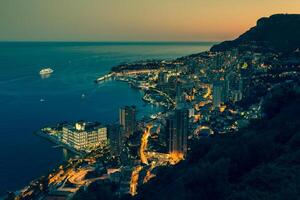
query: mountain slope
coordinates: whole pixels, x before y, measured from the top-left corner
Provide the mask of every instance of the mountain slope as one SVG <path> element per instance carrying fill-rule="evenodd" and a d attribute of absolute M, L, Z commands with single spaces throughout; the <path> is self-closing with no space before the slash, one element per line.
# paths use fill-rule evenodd
<path fill-rule="evenodd" d="M 300 93 L 299 83 L 296 85 L 288 84 L 275 89 L 266 99 L 264 105 L 264 110 L 266 118 L 254 122 L 247 128 L 234 135 L 227 135 L 204 139 L 191 148 L 193 150 L 187 159 L 178 165 L 171 168 L 164 168 L 160 170 L 155 178 L 143 186 L 139 192 L 137 199 L 177 199 L 226 200 L 271 199 L 275 200 L 286 199 L 298 199 L 300 192 L 300 120 L 298 116 L 300 112 Z"/>
<path fill-rule="evenodd" d="M 270 16 L 269 18 L 262 18 L 257 21 L 257 25 L 248 31 L 243 34 L 238 38 L 232 41 L 226 41 L 212 47 L 210 51 L 224 51 L 236 48 L 240 50 L 265 51 L 270 51 L 288 53 L 294 51 L 298 48 L 300 48 L 300 14 L 278 14 Z"/>

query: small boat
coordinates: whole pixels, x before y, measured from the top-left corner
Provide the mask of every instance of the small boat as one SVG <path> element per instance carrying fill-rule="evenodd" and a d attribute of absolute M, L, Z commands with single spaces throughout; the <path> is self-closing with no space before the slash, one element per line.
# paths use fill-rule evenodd
<path fill-rule="evenodd" d="M 41 98 L 40 101 L 41 102 L 45 102 L 45 99 Z"/>
<path fill-rule="evenodd" d="M 39 74 L 42 75 L 46 75 L 51 74 L 55 71 L 53 69 L 49 68 L 45 68 L 41 70 L 40 70 Z"/>

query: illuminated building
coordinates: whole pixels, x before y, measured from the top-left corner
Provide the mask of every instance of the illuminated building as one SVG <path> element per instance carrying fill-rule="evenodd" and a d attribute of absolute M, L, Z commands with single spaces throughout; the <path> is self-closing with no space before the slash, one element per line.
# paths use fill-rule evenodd
<path fill-rule="evenodd" d="M 123 132 L 125 137 L 128 137 L 133 134 L 136 128 L 136 107 L 134 106 L 127 106 L 120 108 L 119 113 L 119 123 L 122 127 Z"/>
<path fill-rule="evenodd" d="M 107 140 L 107 128 L 103 126 L 99 126 L 92 123 L 81 122 L 77 122 L 74 126 L 68 125 L 63 127 L 62 132 L 62 142 L 69 145 L 77 150 L 82 150 L 89 151 L 99 146 L 106 144 Z"/>
<path fill-rule="evenodd" d="M 187 142 L 189 126 L 189 112 L 187 109 L 183 108 L 181 109 L 176 109 L 174 115 L 170 116 L 168 119 L 167 124 L 169 135 L 169 153 L 180 153 L 184 155 L 186 155 L 187 151 Z"/>

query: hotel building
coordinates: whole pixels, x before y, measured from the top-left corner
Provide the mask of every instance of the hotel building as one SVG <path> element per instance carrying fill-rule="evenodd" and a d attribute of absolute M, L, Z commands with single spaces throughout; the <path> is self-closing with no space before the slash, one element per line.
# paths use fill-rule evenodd
<path fill-rule="evenodd" d="M 62 132 L 62 142 L 69 145 L 77 150 L 82 151 L 90 151 L 95 148 L 106 144 L 107 140 L 107 128 L 103 126 L 99 126 L 92 123 L 81 122 L 77 122 L 74 126 L 68 125 L 63 127 Z"/>

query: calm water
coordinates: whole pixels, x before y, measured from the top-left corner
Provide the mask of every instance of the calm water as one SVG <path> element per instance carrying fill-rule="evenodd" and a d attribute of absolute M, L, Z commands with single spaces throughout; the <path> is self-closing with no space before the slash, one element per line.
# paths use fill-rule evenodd
<path fill-rule="evenodd" d="M 0 43 L 0 175 L 0 196 L 8 190 L 17 190 L 56 166 L 66 158 L 66 152 L 58 148 L 54 148 L 53 144 L 33 135 L 33 131 L 37 130 L 41 127 L 63 121 L 74 121 L 82 119 L 107 123 L 118 119 L 118 108 L 123 105 L 134 105 L 138 107 L 140 116 L 155 112 L 158 108 L 143 104 L 140 91 L 129 88 L 126 83 L 112 81 L 97 85 L 93 82 L 97 77 L 109 71 L 112 66 L 125 62 L 147 59 L 169 59 L 206 50 L 213 44 L 205 43 Z M 42 79 L 38 73 L 42 66 L 49 66 L 55 70 L 50 78 Z M 81 98 L 81 94 L 85 94 L 85 98 Z M 42 103 L 40 99 L 46 100 Z"/>

